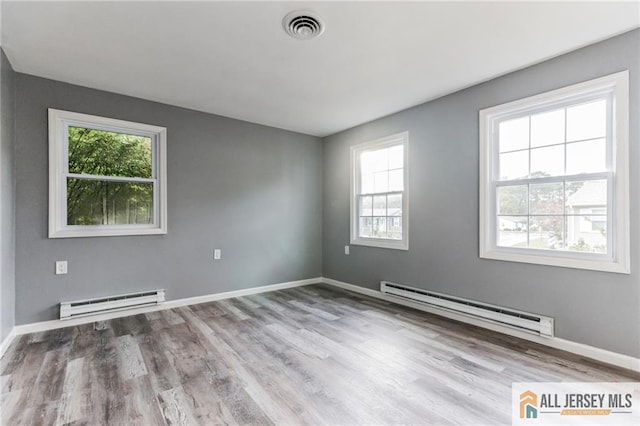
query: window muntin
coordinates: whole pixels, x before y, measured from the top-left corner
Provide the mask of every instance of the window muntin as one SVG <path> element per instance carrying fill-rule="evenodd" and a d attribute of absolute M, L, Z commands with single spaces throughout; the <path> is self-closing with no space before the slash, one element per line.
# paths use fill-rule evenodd
<path fill-rule="evenodd" d="M 481 257 L 535 263 L 628 273 L 628 119 L 628 85 L 626 72 L 614 75 L 481 111 L 481 232 L 480 245 Z"/>
<path fill-rule="evenodd" d="M 50 238 L 73 237 L 154 234 L 166 233 L 166 128 L 50 109 Z"/>
<path fill-rule="evenodd" d="M 406 162 L 408 145 L 408 133 L 403 133 L 353 147 L 351 151 L 352 163 L 352 187 L 351 208 L 352 212 L 351 225 L 351 243 L 378 247 L 404 249 L 408 249 L 407 226 L 408 205 L 407 198 L 407 181 L 408 171 Z"/>

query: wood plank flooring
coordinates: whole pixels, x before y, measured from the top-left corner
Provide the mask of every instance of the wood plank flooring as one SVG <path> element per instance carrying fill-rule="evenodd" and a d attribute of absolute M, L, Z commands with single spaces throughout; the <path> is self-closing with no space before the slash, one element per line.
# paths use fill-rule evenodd
<path fill-rule="evenodd" d="M 197 305 L 21 336 L 9 349 L 0 367 L 1 423 L 8 425 L 215 425 L 220 424 L 311 425 L 400 424 L 449 425 L 510 424 L 511 383 L 515 381 L 640 381 L 640 375 L 528 342 L 325 285 L 315 285 Z"/>

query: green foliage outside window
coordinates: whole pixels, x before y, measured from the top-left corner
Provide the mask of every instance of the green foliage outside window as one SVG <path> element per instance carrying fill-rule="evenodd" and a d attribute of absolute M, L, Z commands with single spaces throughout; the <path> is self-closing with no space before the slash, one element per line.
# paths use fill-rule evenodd
<path fill-rule="evenodd" d="M 83 178 L 81 175 L 67 178 L 67 225 L 145 224 L 153 223 L 153 186 L 152 182 L 117 181 Z M 152 140 L 148 137 L 70 126 L 68 130 L 68 168 L 69 174 L 149 179 L 153 177 L 152 158 Z"/>

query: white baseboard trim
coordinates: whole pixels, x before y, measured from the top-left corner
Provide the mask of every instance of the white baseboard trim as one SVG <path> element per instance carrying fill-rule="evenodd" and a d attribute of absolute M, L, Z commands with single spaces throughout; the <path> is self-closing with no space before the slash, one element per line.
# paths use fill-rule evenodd
<path fill-rule="evenodd" d="M 0 360 L 4 355 L 16 336 L 15 329 L 15 327 L 12 327 L 9 333 L 1 343 L 0 341 Z"/>
<path fill-rule="evenodd" d="M 557 349 L 562 350 L 609 364 L 634 371 L 640 372 L 640 358 L 637 358 L 580 343 L 556 337 L 550 338 L 542 337 L 505 327 L 434 307 L 427 306 L 384 294 L 379 291 L 370 289 L 324 277 L 321 282 L 334 286 L 390 302 L 410 307 L 427 312 L 509 335 Z"/>
<path fill-rule="evenodd" d="M 314 278 L 275 284 L 239 290 L 180 299 L 170 300 L 158 305 L 131 309 L 63 320 L 58 319 L 15 326 L 12 330 L 14 337 L 20 335 L 85 324 L 117 318 L 185 306 L 238 297 L 297 287 L 320 283 L 322 282 L 322 277 Z M 2 350 L 6 350 L 3 342 Z"/>

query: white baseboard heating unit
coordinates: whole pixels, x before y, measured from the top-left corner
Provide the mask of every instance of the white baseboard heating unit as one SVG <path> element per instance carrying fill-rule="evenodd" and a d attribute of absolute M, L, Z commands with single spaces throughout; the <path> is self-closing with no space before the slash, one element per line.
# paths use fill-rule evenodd
<path fill-rule="evenodd" d="M 144 292 L 134 293 L 82 300 L 60 303 L 60 319 L 66 319 L 117 311 L 160 304 L 165 301 L 165 294 L 164 290 L 153 290 Z"/>
<path fill-rule="evenodd" d="M 554 337 L 554 322 L 553 318 L 479 302 L 398 284 L 381 281 L 381 292 L 387 294 L 422 304 L 498 324 L 545 337 Z"/>

